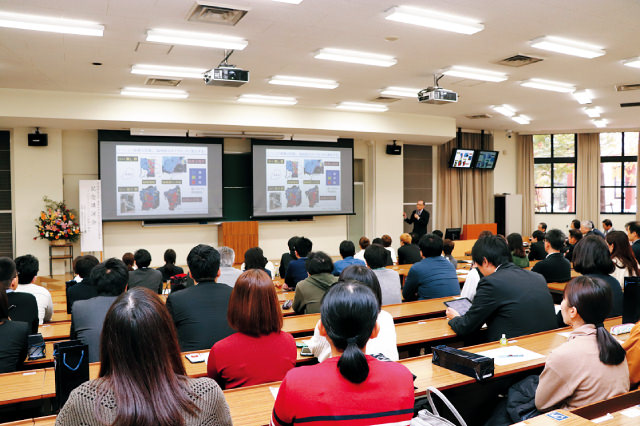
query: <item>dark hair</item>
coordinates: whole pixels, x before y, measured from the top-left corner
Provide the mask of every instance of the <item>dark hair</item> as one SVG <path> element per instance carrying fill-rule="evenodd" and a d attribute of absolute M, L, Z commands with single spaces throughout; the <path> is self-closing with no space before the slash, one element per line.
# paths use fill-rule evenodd
<path fill-rule="evenodd" d="M 327 254 L 321 251 L 317 251 L 309 254 L 305 262 L 305 267 L 309 275 L 313 275 L 323 273 L 332 273 L 334 266 L 332 260 Z"/>
<path fill-rule="evenodd" d="M 386 266 L 387 258 L 387 250 L 383 247 L 376 244 L 372 244 L 366 248 L 364 252 L 364 257 L 367 264 L 371 269 L 381 268 Z"/>
<path fill-rule="evenodd" d="M 545 234 L 545 240 L 548 242 L 552 249 L 556 250 L 560 250 L 563 248 L 566 237 L 562 231 L 558 229 L 552 229 Z"/>
<path fill-rule="evenodd" d="M 383 246 L 386 248 L 386 247 L 390 247 L 392 243 L 392 239 L 390 235 L 384 234 L 381 238 Z"/>
<path fill-rule="evenodd" d="M 607 365 L 618 365 L 625 360 L 625 351 L 619 343 L 610 334 L 603 325 L 605 319 L 611 310 L 612 306 L 612 292 L 610 286 L 599 279 L 585 276 L 573 278 L 566 286 L 564 292 L 564 297 L 570 307 L 575 307 L 578 313 L 584 322 L 588 324 L 592 324 L 596 326 L 596 334 L 599 351 L 599 358 L 601 362 Z"/>
<path fill-rule="evenodd" d="M 31 283 L 38 273 L 39 269 L 39 262 L 37 258 L 32 255 L 28 254 L 26 255 L 20 256 L 15 259 L 15 263 L 18 276 L 18 284 L 27 284 Z"/>
<path fill-rule="evenodd" d="M 379 303 L 379 306 L 382 306 L 382 293 L 378 278 L 374 272 L 369 268 L 362 265 L 354 264 L 344 269 L 339 277 L 339 281 L 356 281 L 370 288 L 374 293 Z"/>
<path fill-rule="evenodd" d="M 543 241 L 545 237 L 545 233 L 539 230 L 535 230 L 532 234 L 532 237 L 537 239 L 537 241 Z"/>
<path fill-rule="evenodd" d="M 616 269 L 611 259 L 607 244 L 601 237 L 594 235 L 588 235 L 583 238 L 575 245 L 572 258 L 574 270 L 579 273 L 583 274 L 598 274 L 609 275 Z"/>
<path fill-rule="evenodd" d="M 0 286 L 3 286 L 0 290 L 4 290 L 9 289 L 11 283 L 16 276 L 16 266 L 14 262 L 11 258 L 7 257 L 0 257 Z"/>
<path fill-rule="evenodd" d="M 539 224 L 544 230 L 545 233 L 547 229 L 547 224 L 544 222 L 540 222 Z"/>
<path fill-rule="evenodd" d="M 255 337 L 281 331 L 283 323 L 282 313 L 273 282 L 265 271 L 258 269 L 251 269 L 242 273 L 236 281 L 228 303 L 227 319 L 230 326 L 241 333 Z"/>
<path fill-rule="evenodd" d="M 118 296 L 123 293 L 127 285 L 129 277 L 127 267 L 122 261 L 115 258 L 111 258 L 94 267 L 91 271 L 90 278 L 92 285 L 96 287 L 98 295 L 105 296 Z"/>
<path fill-rule="evenodd" d="M 611 259 L 619 259 L 623 266 L 628 271 L 630 271 L 632 276 L 640 276 L 640 272 L 637 260 L 629 243 L 628 235 L 621 231 L 611 231 L 606 235 L 605 239 L 608 244 L 613 245 L 613 249 L 611 252 Z"/>
<path fill-rule="evenodd" d="M 425 258 L 432 257 L 436 257 L 441 255 L 443 250 L 443 242 L 441 238 L 436 235 L 431 233 L 432 234 L 427 234 L 421 237 L 418 245 L 422 254 Z"/>
<path fill-rule="evenodd" d="M 92 255 L 86 255 L 77 257 L 74 265 L 74 269 L 77 274 L 82 278 L 88 278 L 93 268 L 100 263 L 96 257 Z"/>
<path fill-rule="evenodd" d="M 371 244 L 369 239 L 365 236 L 364 236 L 359 239 L 359 245 L 362 250 L 366 249 L 370 244 Z"/>
<path fill-rule="evenodd" d="M 490 236 L 486 236 L 477 240 L 472 249 L 472 258 L 474 262 L 481 265 L 485 259 L 492 265 L 497 267 L 504 263 L 511 261 L 511 255 L 506 240 L 502 237 L 492 235 Z"/>
<path fill-rule="evenodd" d="M 287 244 L 289 251 L 289 253 L 294 259 L 297 258 L 295 254 L 295 244 L 296 240 L 300 237 L 294 236 L 288 240 Z"/>
<path fill-rule="evenodd" d="M 204 244 L 200 244 L 192 248 L 187 257 L 187 263 L 191 276 L 197 282 L 205 279 L 214 280 L 218 273 L 220 265 L 220 256 L 217 250 L 210 246 Z"/>
<path fill-rule="evenodd" d="M 367 378 L 369 371 L 367 359 L 362 351 L 373 332 L 380 309 L 376 297 L 371 289 L 355 281 L 339 282 L 331 287 L 323 298 L 321 308 L 321 318 L 322 324 L 334 346 L 343 352 L 337 364 L 341 375 L 352 383 L 361 383 Z"/>
<path fill-rule="evenodd" d="M 176 252 L 172 249 L 167 249 L 164 253 L 164 259 L 165 263 L 170 264 L 175 264 L 176 262 Z"/>
<path fill-rule="evenodd" d="M 632 221 L 625 224 L 625 227 L 628 231 L 630 233 L 634 232 L 635 233 L 640 237 L 640 222 L 636 221 Z"/>
<path fill-rule="evenodd" d="M 576 219 L 575 219 L 571 221 L 571 224 L 574 229 L 579 230 L 581 226 L 581 224 L 580 220 Z"/>
<path fill-rule="evenodd" d="M 259 247 L 254 247 L 247 250 L 244 255 L 245 261 L 245 270 L 254 269 L 264 269 L 264 268 L 268 261 L 264 255 L 262 249 Z"/>
<path fill-rule="evenodd" d="M 130 271 L 134 270 L 133 266 L 135 261 L 134 258 L 134 254 L 130 252 L 126 252 L 122 257 L 122 261 L 126 264 L 128 270 Z"/>
<path fill-rule="evenodd" d="M 522 236 L 518 233 L 512 233 L 507 236 L 508 249 L 516 256 L 519 257 L 525 257 L 526 255 L 523 244 Z"/>
<path fill-rule="evenodd" d="M 610 227 L 612 226 L 612 221 L 609 219 L 604 219 L 602 222 L 603 225 Z"/>
<path fill-rule="evenodd" d="M 583 235 L 578 229 L 570 229 L 569 232 L 569 236 L 574 238 L 576 241 L 576 243 L 582 239 Z"/>
<path fill-rule="evenodd" d="M 437 229 L 433 231 L 432 234 L 436 235 L 442 239 L 444 235 L 442 231 Z"/>
<path fill-rule="evenodd" d="M 305 237 L 299 237 L 295 242 L 295 250 L 301 258 L 302 257 L 306 257 L 312 250 L 313 244 L 311 240 Z"/>
<path fill-rule="evenodd" d="M 0 288 L 0 322 L 3 322 L 9 318 L 9 306 L 8 297 L 6 292 L 4 289 Z"/>
<path fill-rule="evenodd" d="M 344 258 L 352 256 L 354 256 L 355 252 L 355 246 L 352 241 L 346 240 L 345 240 L 340 243 L 339 249 L 340 255 Z"/>
<path fill-rule="evenodd" d="M 417 245 L 419 241 L 420 237 L 420 235 L 414 232 L 412 232 L 411 234 L 410 232 L 411 240 L 411 244 L 413 244 Z"/>
<path fill-rule="evenodd" d="M 147 426 L 158 425 L 165 426 L 184 425 L 183 411 L 193 416 L 201 410 L 193 403 L 185 377 L 186 373 L 183 365 L 175 328 L 169 312 L 158 296 L 146 288 L 137 287 L 120 296 L 109 309 L 104 321 L 100 347 L 100 368 L 99 377 L 104 378 L 104 384 L 114 392 L 116 412 L 114 424 L 121 426 Z M 100 419 L 101 400 L 106 392 L 99 392 L 99 398 L 95 405 L 95 415 Z"/>
<path fill-rule="evenodd" d="M 450 239 L 444 239 L 443 242 L 443 251 L 445 255 L 451 255 L 452 252 L 455 247 L 455 242 Z"/>
<path fill-rule="evenodd" d="M 379 246 L 384 247 L 382 239 L 383 238 L 377 237 L 373 239 L 371 243 Z"/>
<path fill-rule="evenodd" d="M 134 256 L 135 262 L 137 267 L 140 268 L 144 268 L 149 266 L 151 262 L 151 256 L 150 252 L 145 249 L 139 249 L 135 251 Z"/>
<path fill-rule="evenodd" d="M 494 234 L 489 230 L 485 230 L 481 231 L 479 235 L 478 234 L 478 239 L 493 236 Z"/>

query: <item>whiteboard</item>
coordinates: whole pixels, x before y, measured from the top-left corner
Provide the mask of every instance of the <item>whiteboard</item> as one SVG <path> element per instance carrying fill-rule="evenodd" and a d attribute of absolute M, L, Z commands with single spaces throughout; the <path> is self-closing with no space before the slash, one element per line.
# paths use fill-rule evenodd
<path fill-rule="evenodd" d="M 101 180 L 79 180 L 79 205 L 80 207 L 79 216 L 81 235 L 80 233 L 81 252 L 103 252 L 103 246 L 102 217 L 101 194 Z"/>

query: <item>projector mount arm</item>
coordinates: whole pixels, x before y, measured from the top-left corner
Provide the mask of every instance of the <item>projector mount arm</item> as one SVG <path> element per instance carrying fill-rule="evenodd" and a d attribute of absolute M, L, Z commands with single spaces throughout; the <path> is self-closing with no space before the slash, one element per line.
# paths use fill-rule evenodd
<path fill-rule="evenodd" d="M 444 74 L 442 74 L 438 76 L 438 74 L 434 74 L 434 88 L 439 88 L 439 82 L 442 77 L 444 77 Z"/>
<path fill-rule="evenodd" d="M 234 65 L 229 65 L 228 62 L 229 57 L 233 54 L 235 50 L 226 50 L 225 48 L 224 52 L 224 56 L 223 60 L 219 63 L 218 68 L 223 68 L 221 67 L 228 68 L 233 68 L 236 66 Z"/>

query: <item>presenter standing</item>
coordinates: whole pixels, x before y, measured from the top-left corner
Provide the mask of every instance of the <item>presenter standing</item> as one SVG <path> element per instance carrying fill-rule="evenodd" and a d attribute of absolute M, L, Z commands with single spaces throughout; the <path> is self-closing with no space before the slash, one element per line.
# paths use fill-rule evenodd
<path fill-rule="evenodd" d="M 406 213 L 403 212 L 404 221 L 409 224 L 413 224 L 413 230 L 412 232 L 418 236 L 418 240 L 427 233 L 427 226 L 429 219 L 430 215 L 428 211 L 424 209 L 425 205 L 423 200 L 419 200 L 416 205 L 416 209 L 412 212 L 411 216 L 407 217 Z M 413 244 L 417 243 L 415 240 Z"/>

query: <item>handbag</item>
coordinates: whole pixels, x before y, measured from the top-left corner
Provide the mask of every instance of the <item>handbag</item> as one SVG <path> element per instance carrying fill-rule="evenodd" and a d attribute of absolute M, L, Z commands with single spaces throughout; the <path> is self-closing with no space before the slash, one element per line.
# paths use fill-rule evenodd
<path fill-rule="evenodd" d="M 188 278 L 187 274 L 182 273 L 184 274 L 178 274 L 170 277 L 170 283 L 171 293 L 181 290 L 185 289 L 188 285 Z"/>
<path fill-rule="evenodd" d="M 89 358 L 88 345 L 84 344 L 79 340 L 72 340 L 68 341 L 54 343 L 54 351 L 53 355 L 54 359 L 55 386 L 56 394 L 55 402 L 57 407 L 61 408 L 67 400 L 71 392 L 79 385 L 89 380 Z"/>
<path fill-rule="evenodd" d="M 431 408 L 431 412 L 427 409 L 423 409 L 418 412 L 418 416 L 413 418 L 410 424 L 412 426 L 455 426 L 455 424 L 439 415 L 432 398 L 431 394 L 437 395 L 440 399 L 448 408 L 455 417 L 461 426 L 467 426 L 461 415 L 458 412 L 450 401 L 438 390 L 434 387 L 428 387 L 426 396 Z"/>
<path fill-rule="evenodd" d="M 46 348 L 45 343 L 42 334 L 32 334 L 28 335 L 28 360 L 36 360 L 44 358 L 46 355 Z"/>

